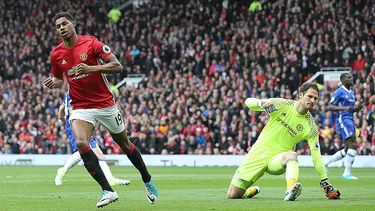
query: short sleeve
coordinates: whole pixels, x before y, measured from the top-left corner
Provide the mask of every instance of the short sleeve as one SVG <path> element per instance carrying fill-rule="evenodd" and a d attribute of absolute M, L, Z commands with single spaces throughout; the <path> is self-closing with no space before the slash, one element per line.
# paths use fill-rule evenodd
<path fill-rule="evenodd" d="M 100 59 L 104 61 L 105 61 L 106 58 L 112 54 L 110 47 L 99 41 L 98 40 L 96 37 L 93 41 L 93 49 L 96 56 Z"/>
<path fill-rule="evenodd" d="M 334 95 L 331 99 L 329 103 L 334 105 L 338 105 L 340 101 L 341 96 L 340 98 L 340 92 L 339 91 L 335 91 L 334 94 Z"/>

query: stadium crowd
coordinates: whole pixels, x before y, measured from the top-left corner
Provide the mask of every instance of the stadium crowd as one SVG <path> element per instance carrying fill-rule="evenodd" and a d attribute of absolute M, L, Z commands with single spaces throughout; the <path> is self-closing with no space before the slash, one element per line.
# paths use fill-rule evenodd
<path fill-rule="evenodd" d="M 107 76 L 113 85 L 130 73 L 141 73 L 146 75 L 138 87 L 123 86 L 115 92 L 117 101 L 122 108 L 129 135 L 143 154 L 244 154 L 251 148 L 268 119 L 266 114 L 249 111 L 244 105 L 244 100 L 248 97 L 266 98 L 275 97 L 294 99 L 293 93 L 301 83 L 313 75 L 323 67 L 351 67 L 355 76 L 356 99 L 364 104 L 364 109 L 354 115 L 358 134 L 358 155 L 375 155 L 375 91 L 374 87 L 375 71 L 375 5 L 369 0 L 323 1 L 304 1 L 298 0 L 278 1 L 278 6 L 272 7 L 274 1 L 267 1 L 257 11 L 249 10 L 250 1 L 195 0 L 186 1 L 160 0 L 126 8 L 117 23 L 108 20 L 107 13 L 113 6 L 111 1 L 78 0 L 71 4 L 59 0 L 49 1 L 37 0 L 15 1 L 0 1 L 0 132 L 0 154 L 55 154 L 72 153 L 62 124 L 57 117 L 57 111 L 67 87 L 62 90 L 49 90 L 42 85 L 42 80 L 51 73 L 49 57 L 51 51 L 60 41 L 56 34 L 51 19 L 59 11 L 69 11 L 76 17 L 76 33 L 93 35 L 111 47 L 124 67 L 123 73 Z M 336 132 L 335 113 L 325 111 L 335 88 L 323 83 L 318 107 L 313 112 L 320 131 L 322 154 L 334 154 L 343 144 Z M 104 152 L 108 154 L 122 153 L 102 126 L 97 126 L 94 137 Z M 298 154 L 310 154 L 305 141 L 296 146 Z"/>

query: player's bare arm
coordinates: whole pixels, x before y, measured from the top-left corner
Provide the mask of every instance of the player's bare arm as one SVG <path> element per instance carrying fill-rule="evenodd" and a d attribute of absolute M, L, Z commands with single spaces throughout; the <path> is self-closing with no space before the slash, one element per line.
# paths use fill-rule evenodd
<path fill-rule="evenodd" d="M 328 111 L 332 111 L 336 112 L 341 111 L 347 110 L 345 111 L 354 112 L 352 113 L 360 111 L 363 107 L 362 104 L 358 103 L 353 107 L 347 106 L 339 106 L 331 104 L 327 106 L 326 110 Z"/>
<path fill-rule="evenodd" d="M 56 77 L 51 76 L 51 77 L 46 78 L 43 82 L 46 87 L 50 89 L 59 88 L 61 88 L 64 82 L 63 80 Z"/>
<path fill-rule="evenodd" d="M 80 74 L 85 74 L 97 72 L 107 74 L 118 73 L 122 71 L 123 69 L 122 65 L 121 64 L 118 60 L 114 54 L 112 54 L 106 58 L 105 63 L 106 64 L 100 65 L 88 66 L 88 65 L 84 63 L 80 63 L 77 67 L 77 73 Z"/>
<path fill-rule="evenodd" d="M 61 106 L 60 104 L 58 115 L 58 119 L 61 120 L 64 125 L 65 125 L 65 107 L 63 103 Z"/>

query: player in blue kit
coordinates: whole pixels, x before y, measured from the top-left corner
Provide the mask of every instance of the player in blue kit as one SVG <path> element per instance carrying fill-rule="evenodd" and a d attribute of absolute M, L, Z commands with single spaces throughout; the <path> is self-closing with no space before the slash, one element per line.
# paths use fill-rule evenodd
<path fill-rule="evenodd" d="M 64 97 L 64 103 L 60 106 L 59 111 L 59 118 L 65 125 L 65 131 L 68 138 L 72 147 L 72 151 L 74 152 L 64 165 L 64 167 L 58 169 L 57 174 L 55 178 L 55 185 L 62 185 L 63 179 L 67 173 L 69 169 L 73 167 L 79 163 L 82 159 L 78 150 L 76 142 L 72 130 L 69 120 L 69 115 L 72 108 L 70 101 L 69 90 Z M 130 180 L 123 180 L 113 177 L 113 176 L 105 160 L 104 154 L 97 145 L 94 139 L 92 137 L 90 140 L 90 146 L 95 154 L 96 154 L 99 160 L 99 164 L 104 174 L 108 181 L 111 186 L 120 185 L 126 185 L 130 184 Z"/>
<path fill-rule="evenodd" d="M 326 169 L 330 163 L 343 159 L 345 157 L 347 157 L 345 161 L 345 170 L 342 176 L 344 180 L 345 179 L 359 179 L 351 174 L 351 170 L 355 157 L 357 145 L 356 142 L 356 136 L 355 125 L 353 117 L 353 113 L 360 111 L 362 109 L 362 105 L 360 103 L 356 103 L 355 99 L 355 95 L 354 91 L 350 89 L 353 84 L 353 75 L 350 73 L 345 73 L 340 76 L 340 80 L 343 85 L 335 91 L 334 95 L 330 101 L 330 104 L 327 108 L 328 111 L 335 111 L 339 113 L 336 124 L 341 136 L 341 138 L 344 142 L 344 149 L 337 152 L 325 163 Z"/>

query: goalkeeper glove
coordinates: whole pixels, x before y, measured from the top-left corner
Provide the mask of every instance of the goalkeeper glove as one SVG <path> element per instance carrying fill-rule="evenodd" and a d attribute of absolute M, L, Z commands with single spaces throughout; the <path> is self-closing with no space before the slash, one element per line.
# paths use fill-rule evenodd
<path fill-rule="evenodd" d="M 327 179 L 321 180 L 320 185 L 324 190 L 324 192 L 325 196 L 329 199 L 340 199 L 340 197 L 341 193 L 330 184 L 328 178 Z"/>
<path fill-rule="evenodd" d="M 269 114 L 277 110 L 278 110 L 276 106 L 274 104 L 273 105 L 271 101 L 267 100 L 262 100 L 258 103 L 258 107 L 262 108 L 266 111 L 265 112 Z"/>

